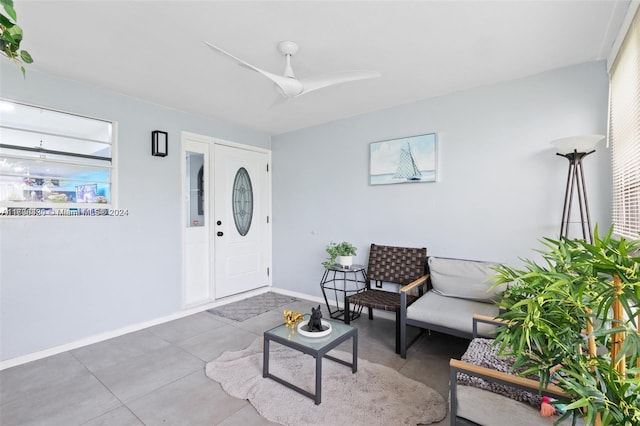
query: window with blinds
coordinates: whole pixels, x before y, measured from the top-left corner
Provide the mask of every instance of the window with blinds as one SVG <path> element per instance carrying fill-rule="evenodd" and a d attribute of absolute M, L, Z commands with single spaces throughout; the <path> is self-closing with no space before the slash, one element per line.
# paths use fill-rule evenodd
<path fill-rule="evenodd" d="M 610 96 L 609 135 L 612 151 L 613 189 L 613 217 L 614 233 L 629 238 L 636 239 L 640 237 L 640 8 L 636 13 L 618 53 L 611 69 Z"/>

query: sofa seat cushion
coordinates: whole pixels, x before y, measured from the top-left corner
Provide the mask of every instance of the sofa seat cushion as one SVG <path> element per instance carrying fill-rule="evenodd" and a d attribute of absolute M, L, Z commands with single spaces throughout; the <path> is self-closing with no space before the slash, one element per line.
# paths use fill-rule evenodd
<path fill-rule="evenodd" d="M 407 312 L 406 317 L 409 322 L 416 321 L 426 325 L 430 324 L 466 332 L 470 336 L 472 335 L 473 325 L 472 318 L 474 314 L 480 314 L 494 317 L 498 315 L 499 311 L 497 306 L 493 304 L 464 299 L 443 296 L 433 291 L 428 291 L 407 308 Z M 478 323 L 478 333 L 480 336 L 491 337 L 495 336 L 495 326 L 482 323 Z"/>
<path fill-rule="evenodd" d="M 524 426 L 553 425 L 558 418 L 557 416 L 545 417 L 541 416 L 540 411 L 525 403 L 519 402 L 502 395 L 474 387 L 459 384 L 456 388 L 457 400 L 457 416 L 468 420 L 483 426 L 511 426 L 515 425 Z M 569 417 L 559 424 L 561 425 L 571 425 L 573 420 Z M 577 419 L 577 425 L 584 425 L 583 419 Z"/>
<path fill-rule="evenodd" d="M 435 292 L 443 296 L 470 299 L 490 303 L 496 301 L 501 293 L 506 287 L 506 285 L 501 285 L 489 291 L 494 282 L 489 279 L 497 273 L 492 268 L 499 265 L 495 263 L 457 259 L 441 258 L 433 257 L 428 258 L 429 271 L 432 285 Z"/>

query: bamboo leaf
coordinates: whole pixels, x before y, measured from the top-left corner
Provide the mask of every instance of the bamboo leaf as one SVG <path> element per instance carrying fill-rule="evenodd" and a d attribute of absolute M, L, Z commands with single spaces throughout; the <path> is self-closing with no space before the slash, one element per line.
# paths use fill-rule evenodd
<path fill-rule="evenodd" d="M 585 407 L 589 405 L 589 402 L 587 398 L 582 398 L 567 405 L 566 405 L 565 409 L 568 410 L 573 410 L 579 408 Z"/>

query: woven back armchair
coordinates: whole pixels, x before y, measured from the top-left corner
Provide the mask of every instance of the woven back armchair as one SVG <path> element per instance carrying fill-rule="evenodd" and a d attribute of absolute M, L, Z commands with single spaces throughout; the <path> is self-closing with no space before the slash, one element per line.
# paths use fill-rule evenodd
<path fill-rule="evenodd" d="M 426 248 L 415 248 L 388 246 L 371 244 L 367 268 L 367 282 L 364 291 L 349 296 L 346 305 L 345 323 L 349 323 L 349 310 L 351 304 L 367 308 L 369 319 L 373 319 L 373 309 L 396 312 L 396 341 L 395 345 L 396 353 L 400 353 L 400 298 L 399 287 L 411 285 L 417 288 L 418 295 L 409 295 L 409 303 L 413 302 L 425 291 L 428 277 L 426 273 Z M 383 289 L 383 283 L 395 284 L 397 288 L 393 291 Z"/>

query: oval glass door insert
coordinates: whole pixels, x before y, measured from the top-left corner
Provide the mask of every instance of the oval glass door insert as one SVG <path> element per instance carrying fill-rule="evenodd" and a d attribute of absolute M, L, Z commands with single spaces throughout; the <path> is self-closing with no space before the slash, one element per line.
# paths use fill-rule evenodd
<path fill-rule="evenodd" d="M 234 179 L 232 194 L 232 202 L 233 216 L 236 228 L 241 236 L 246 236 L 250 229 L 253 213 L 253 193 L 251 181 L 249 174 L 245 168 L 241 167 L 237 172 Z"/>

